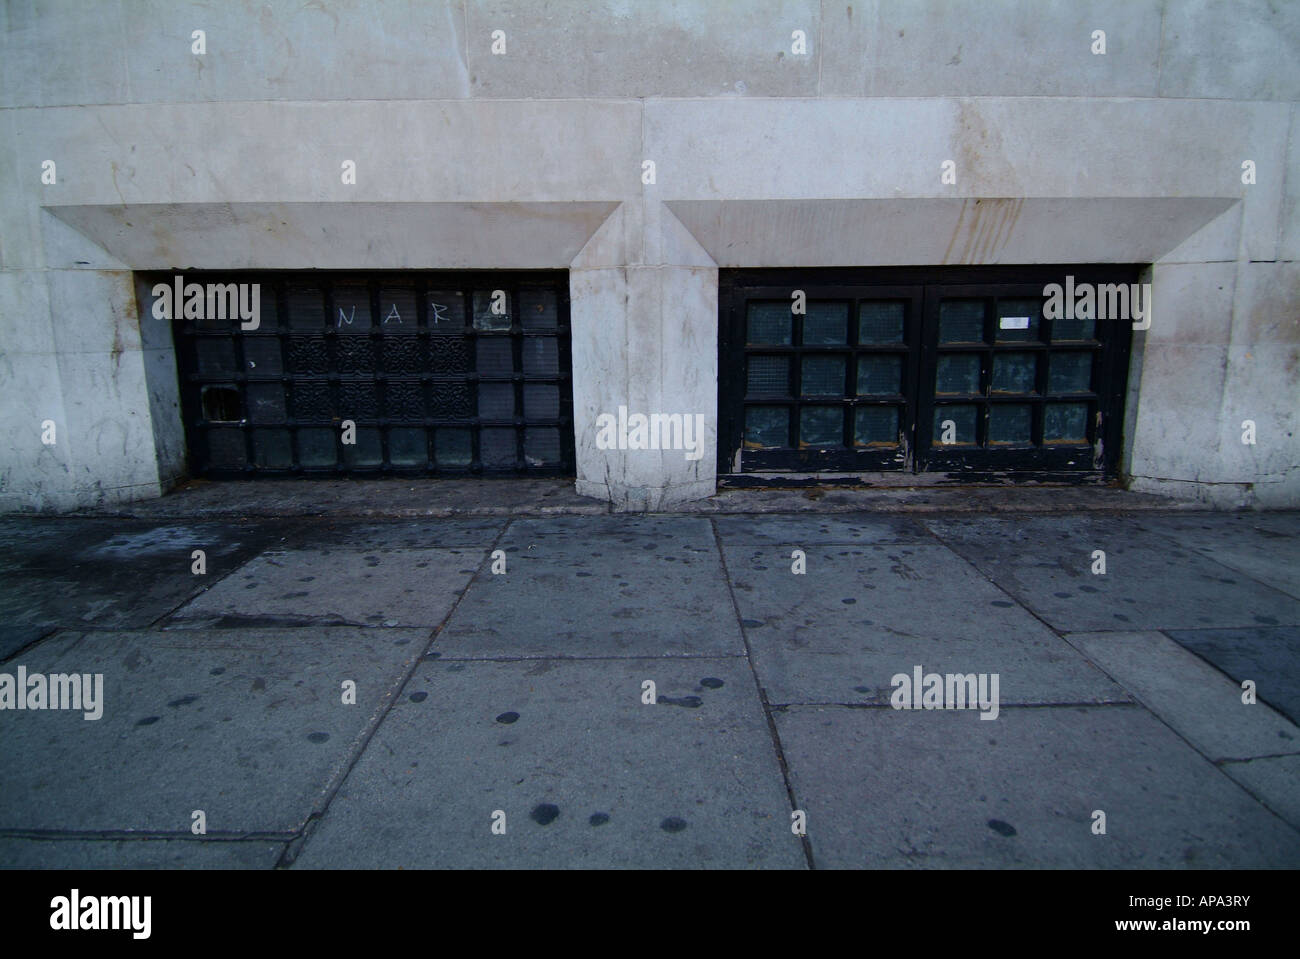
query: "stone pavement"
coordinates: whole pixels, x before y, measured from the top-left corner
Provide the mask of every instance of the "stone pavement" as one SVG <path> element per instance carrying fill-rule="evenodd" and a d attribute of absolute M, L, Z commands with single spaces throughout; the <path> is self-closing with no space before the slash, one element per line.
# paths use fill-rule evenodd
<path fill-rule="evenodd" d="M 460 515 L 448 517 L 184 515 L 166 500 L 159 515 L 0 518 L 0 704 L 7 675 L 103 674 L 102 717 L 88 720 L 83 710 L 0 709 L 0 867 L 418 868 L 423 867 L 1300 867 L 1300 514 L 1169 511 L 823 512 L 693 515 Z M 987 697 L 973 709 L 891 709 L 896 674 L 973 674 Z M 1254 682 L 1258 702 L 1243 704 L 1243 681 Z M 205 573 L 192 572 L 194 550 L 204 551 Z"/>

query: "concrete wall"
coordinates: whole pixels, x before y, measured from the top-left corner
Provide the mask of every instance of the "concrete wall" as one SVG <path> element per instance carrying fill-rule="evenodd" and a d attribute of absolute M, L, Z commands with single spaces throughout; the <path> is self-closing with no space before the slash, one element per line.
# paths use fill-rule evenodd
<path fill-rule="evenodd" d="M 716 457 L 716 269 L 735 266 L 1076 262 L 1151 262 L 1157 312 L 1150 332 L 1136 336 L 1124 464 L 1134 485 L 1231 505 L 1300 504 L 1300 275 L 1300 159 L 1295 108 L 1300 96 L 1300 3 L 1175 0 L 877 0 L 671 0 L 181 3 L 159 0 L 8 2 L 0 57 L 0 509 L 59 509 L 159 494 L 180 469 L 170 338 L 139 324 L 131 271 L 188 268 L 571 268 L 578 489 L 628 508 L 660 508 L 713 492 Z M 622 405 L 645 412 L 706 414 L 708 450 L 695 462 L 674 451 L 600 450 L 595 418 Z M 1257 444 L 1240 443 L 1242 420 L 1256 421 Z M 42 161 L 57 162 L 57 184 L 41 184 Z M 356 161 L 357 184 L 341 183 L 341 161 Z M 43 420 L 57 422 L 57 444 L 41 444 Z M 956 162 L 957 184 L 940 183 L 942 161 Z M 191 31 L 205 30 L 206 54 L 191 53 Z M 1089 52 L 1096 29 L 1106 31 L 1106 55 Z M 1257 183 L 1242 184 L 1242 161 L 1255 161 Z M 505 32 L 505 54 L 491 53 L 495 30 Z M 805 33 L 807 54 L 792 51 L 794 30 Z M 642 182 L 643 161 L 655 162 L 655 182 Z"/>

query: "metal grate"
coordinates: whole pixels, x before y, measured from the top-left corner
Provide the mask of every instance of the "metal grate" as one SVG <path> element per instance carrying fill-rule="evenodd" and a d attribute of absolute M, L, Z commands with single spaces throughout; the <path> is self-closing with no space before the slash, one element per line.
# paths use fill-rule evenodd
<path fill-rule="evenodd" d="M 432 474 L 572 475 L 574 467 L 571 367 L 566 273 L 459 273 L 335 274 L 331 273 L 165 274 L 143 277 L 149 288 L 181 276 L 184 283 L 260 285 L 260 326 L 241 331 L 239 319 L 175 318 L 173 324 L 192 474 L 215 477 L 322 474 Z M 350 419 L 355 427 L 355 443 L 345 443 L 343 424 Z M 142 322 L 154 322 L 151 301 L 144 307 Z"/>

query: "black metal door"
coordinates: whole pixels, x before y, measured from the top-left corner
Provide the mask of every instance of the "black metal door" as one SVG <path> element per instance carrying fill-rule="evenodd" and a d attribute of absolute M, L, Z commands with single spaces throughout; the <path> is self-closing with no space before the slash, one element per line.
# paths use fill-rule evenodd
<path fill-rule="evenodd" d="M 1044 314 L 1045 287 L 1072 275 L 1076 283 L 1136 283 L 1137 267 L 1063 267 L 895 268 L 762 271 L 723 271 L 720 281 L 719 471 L 722 476 L 756 472 L 940 471 L 970 479 L 1006 475 L 1077 478 L 1112 476 L 1117 465 L 1131 326 L 1129 318 L 1049 320 Z"/>
<path fill-rule="evenodd" d="M 242 330 L 239 318 L 174 316 L 173 325 L 191 473 L 211 477 L 331 474 L 572 475 L 574 462 L 567 273 L 551 271 L 534 273 L 422 273 L 366 274 L 305 273 L 179 274 L 184 284 L 258 284 L 261 308 L 258 328 Z M 144 277 L 147 284 L 173 284 L 175 273 Z M 147 307 L 141 322 L 156 322 Z"/>

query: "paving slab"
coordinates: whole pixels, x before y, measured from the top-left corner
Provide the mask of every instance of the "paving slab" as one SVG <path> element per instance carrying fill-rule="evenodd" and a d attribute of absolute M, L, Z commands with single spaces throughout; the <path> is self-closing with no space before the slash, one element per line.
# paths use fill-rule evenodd
<path fill-rule="evenodd" d="M 1204 659 L 1239 683 L 1248 679 L 1255 681 L 1259 699 L 1285 715 L 1294 723 L 1300 723 L 1300 627 L 1257 627 L 1237 630 L 1173 630 L 1166 633 L 1181 645 Z"/>
<path fill-rule="evenodd" d="M 1067 639 L 1200 751 L 1215 760 L 1236 759 L 1300 753 L 1300 729 L 1283 715 L 1262 702 L 1243 704 L 1241 685 L 1161 633 L 1150 631 L 1127 633 L 1069 633 Z"/>
<path fill-rule="evenodd" d="M 708 656 L 744 654 L 744 645 L 709 521 L 700 517 L 562 517 L 544 521 L 527 520 L 512 523 L 500 541 L 507 572 L 496 576 L 487 568 L 478 574 L 435 643 L 437 651 L 450 658 L 546 657 L 558 656 Z"/>
<path fill-rule="evenodd" d="M 265 552 L 176 612 L 167 622 L 168 627 L 223 627 L 289 625 L 332 625 L 438 627 L 487 554 L 484 549 L 440 549 L 384 550 L 312 549 Z"/>
<path fill-rule="evenodd" d="M 816 545 L 820 546 L 933 542 L 930 532 L 906 516 L 860 513 L 856 514 L 809 514 L 750 516 L 722 515 L 713 520 L 723 546 L 780 545 Z"/>
<path fill-rule="evenodd" d="M 309 548 L 335 550 L 374 550 L 440 548 L 456 548 L 477 549 L 486 552 L 507 523 L 505 519 L 469 518 L 370 522 L 341 519 L 305 521 L 297 524 L 289 535 L 286 548 Z"/>
<path fill-rule="evenodd" d="M 1067 703 L 1128 701 L 1128 695 L 1077 652 L 946 547 L 938 545 L 866 545 L 805 549 L 806 574 L 794 575 L 789 547 L 723 547 L 737 602 L 758 675 L 772 703 L 888 703 L 893 692 L 892 677 L 921 665 L 926 673 L 998 673 L 1001 703 Z"/>
<path fill-rule="evenodd" d="M 998 517 L 921 519 L 942 540 L 1059 631 L 1081 631 L 1294 625 L 1300 623 L 1300 600 L 1259 582 L 1154 532 L 1138 529 L 1133 520 L 1115 517 L 1077 515 L 1057 517 Z M 1106 553 L 1106 574 L 1097 576 L 1091 572 L 1095 549 Z"/>
<path fill-rule="evenodd" d="M 186 869 L 273 869 L 287 844 L 282 842 L 163 839 L 45 839 L 0 837 L 0 869 L 47 870 Z"/>
<path fill-rule="evenodd" d="M 55 628 L 83 629 L 89 627 L 119 629 L 147 627 L 267 547 L 279 542 L 284 531 L 277 525 L 195 523 L 151 524 L 106 520 L 28 519 L 0 521 L 0 659 L 8 656 Z M 202 549 L 206 557 L 206 575 L 194 575 L 192 551 Z"/>
<path fill-rule="evenodd" d="M 78 673 L 103 675 L 103 713 L 99 720 L 86 720 L 82 711 L 0 710 L 0 830 L 95 832 L 127 830 L 189 834 L 193 809 L 205 811 L 208 834 L 291 833 L 301 828 L 379 717 L 412 662 L 425 650 L 427 631 L 394 629 L 317 629 L 61 633 L 3 667 L 14 677 L 20 664 L 31 674 Z M 343 705 L 342 683 L 356 681 L 356 705 Z"/>
<path fill-rule="evenodd" d="M 1138 528 L 1152 531 L 1179 543 L 1182 547 L 1206 556 L 1265 584 L 1300 599 L 1300 512 L 1278 512 L 1274 513 L 1219 513 L 1184 515 L 1149 515 L 1141 517 Z"/>
<path fill-rule="evenodd" d="M 1300 830 L 1300 756 L 1290 755 L 1221 763 L 1220 769 L 1254 795 L 1279 816 Z"/>
<path fill-rule="evenodd" d="M 300 852 L 294 868 L 709 868 L 805 867 L 801 843 L 790 831 L 790 809 L 781 772 L 747 664 L 742 659 L 467 662 L 423 661 Z M 643 681 L 652 679 L 663 702 L 647 705 L 641 702 Z M 492 834 L 493 813 L 505 812 L 505 835 Z"/>
<path fill-rule="evenodd" d="M 1135 706 L 1017 708 L 1003 711 L 996 721 L 983 721 L 968 712 L 792 706 L 775 717 L 797 805 L 807 812 L 808 835 L 818 868 L 1154 868 L 1293 867 L 1300 863 L 1300 833 L 1260 804 L 1146 710 Z M 1092 834 L 1095 809 L 1106 813 L 1106 835 Z"/>

